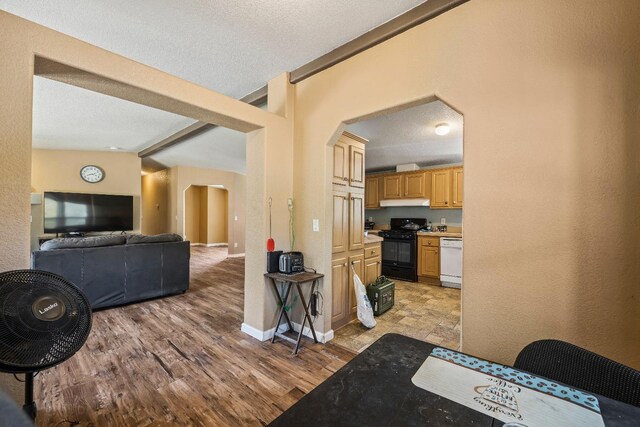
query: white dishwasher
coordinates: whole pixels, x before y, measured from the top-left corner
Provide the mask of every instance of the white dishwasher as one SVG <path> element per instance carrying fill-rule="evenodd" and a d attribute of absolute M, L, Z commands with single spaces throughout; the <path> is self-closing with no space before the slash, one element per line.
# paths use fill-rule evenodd
<path fill-rule="evenodd" d="M 461 289 L 462 279 L 462 250 L 463 246 L 461 238 L 454 238 L 442 237 L 440 241 L 441 258 L 440 279 L 443 287 L 449 287 Z"/>

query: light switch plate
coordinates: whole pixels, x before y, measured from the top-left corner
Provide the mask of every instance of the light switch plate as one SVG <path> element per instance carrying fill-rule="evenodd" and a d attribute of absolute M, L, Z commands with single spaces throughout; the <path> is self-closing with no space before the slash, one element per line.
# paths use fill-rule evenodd
<path fill-rule="evenodd" d="M 442 225 L 446 225 L 446 218 L 441 218 L 440 222 Z"/>
<path fill-rule="evenodd" d="M 319 223 L 319 219 L 313 219 L 312 222 L 312 228 L 314 232 L 319 232 L 320 230 Z"/>

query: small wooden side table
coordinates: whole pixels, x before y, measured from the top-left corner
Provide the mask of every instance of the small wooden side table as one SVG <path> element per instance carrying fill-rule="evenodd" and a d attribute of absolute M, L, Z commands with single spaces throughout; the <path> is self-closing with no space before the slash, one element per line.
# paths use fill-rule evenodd
<path fill-rule="evenodd" d="M 294 274 L 272 273 L 266 273 L 264 276 L 270 279 L 274 290 L 278 300 L 281 305 L 280 312 L 276 323 L 274 336 L 271 343 L 275 343 L 276 336 L 296 345 L 293 354 L 298 354 L 305 325 L 307 320 L 315 343 L 318 343 L 312 320 L 309 311 L 309 304 L 311 297 L 315 291 L 319 279 L 325 276 L 323 274 L 307 272 Z M 291 289 L 294 284 L 296 289 L 304 310 L 304 315 L 302 324 L 296 341 L 288 337 L 283 333 L 277 332 L 283 315 L 287 323 L 289 329 L 285 332 L 293 332 L 294 330 L 290 319 L 285 309 L 288 300 L 291 293 Z M 309 296 L 309 302 L 306 300 L 301 289 L 301 284 L 311 282 L 311 290 Z M 277 282 L 283 282 L 286 287 L 284 297 L 281 296 L 277 286 Z"/>

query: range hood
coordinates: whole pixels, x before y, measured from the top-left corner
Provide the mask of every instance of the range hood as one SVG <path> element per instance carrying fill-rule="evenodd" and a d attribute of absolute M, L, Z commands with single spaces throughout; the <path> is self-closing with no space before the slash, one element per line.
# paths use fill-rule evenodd
<path fill-rule="evenodd" d="M 380 201 L 380 207 L 406 207 L 410 206 L 429 207 L 430 205 L 430 199 L 410 198 L 412 199 L 389 199 Z"/>

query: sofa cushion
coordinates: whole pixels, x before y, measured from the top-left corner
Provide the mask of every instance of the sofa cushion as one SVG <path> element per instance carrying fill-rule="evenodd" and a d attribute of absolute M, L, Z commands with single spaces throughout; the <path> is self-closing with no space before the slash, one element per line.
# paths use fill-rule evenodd
<path fill-rule="evenodd" d="M 45 242 L 41 245 L 40 250 L 44 251 L 60 249 L 85 248 L 92 247 L 97 247 L 121 245 L 125 244 L 125 236 L 121 235 L 104 235 L 100 236 L 83 237 L 63 238 L 56 238 Z"/>
<path fill-rule="evenodd" d="M 142 244 L 151 243 L 174 242 L 179 242 L 184 240 L 180 235 L 171 233 L 165 233 L 167 234 L 149 235 L 137 234 L 133 234 L 127 235 L 126 240 L 126 244 Z"/>

